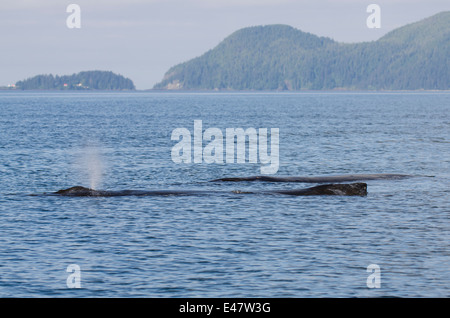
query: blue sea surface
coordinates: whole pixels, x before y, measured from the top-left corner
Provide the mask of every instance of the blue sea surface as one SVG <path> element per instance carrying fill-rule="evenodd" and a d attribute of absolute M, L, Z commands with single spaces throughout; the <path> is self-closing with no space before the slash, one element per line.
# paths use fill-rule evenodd
<path fill-rule="evenodd" d="M 0 96 L 0 297 L 421 297 L 450 297 L 450 92 L 233 93 L 97 92 L 30 92 L 4 91 Z M 194 131 L 194 120 L 202 120 L 203 129 L 217 128 L 224 132 L 228 128 L 279 128 L 279 176 L 314 176 L 365 173 L 395 173 L 415 175 L 407 180 L 369 180 L 367 197 L 237 194 L 230 191 L 307 188 L 316 184 L 256 182 L 226 183 L 207 181 L 216 178 L 260 175 L 261 163 L 174 163 L 170 154 L 177 141 L 171 140 L 172 131 L 179 127 Z M 76 185 L 107 190 L 149 190 L 168 189 L 217 191 L 211 195 L 127 197 L 63 197 L 44 194 Z M 81 288 L 69 288 L 67 267 L 72 264 L 79 265 Z M 380 267 L 380 288 L 369 288 L 367 267 L 373 263 Z"/>

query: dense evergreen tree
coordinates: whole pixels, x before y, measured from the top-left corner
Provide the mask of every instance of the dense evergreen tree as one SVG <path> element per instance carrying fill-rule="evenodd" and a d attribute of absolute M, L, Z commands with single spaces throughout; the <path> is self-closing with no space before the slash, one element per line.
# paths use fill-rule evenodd
<path fill-rule="evenodd" d="M 60 76 L 53 76 L 52 74 L 46 75 L 38 75 L 33 77 L 16 83 L 16 88 L 26 90 L 30 89 L 59 90 L 67 89 L 70 90 L 134 90 L 135 86 L 131 80 L 120 75 L 115 74 L 110 71 L 85 71 L 76 74 Z"/>
<path fill-rule="evenodd" d="M 427 19 L 394 30 L 377 41 L 352 44 L 338 43 L 328 38 L 320 37 L 283 25 L 258 26 L 242 29 L 232 34 L 213 49 L 201 56 L 171 68 L 160 83 L 155 85 L 155 89 L 168 89 L 172 88 L 187 89 L 282 90 L 321 89 L 383 89 L 398 90 L 435 89 L 450 89 L 450 70 L 449 66 L 450 46 L 450 12 L 443 12 Z"/>

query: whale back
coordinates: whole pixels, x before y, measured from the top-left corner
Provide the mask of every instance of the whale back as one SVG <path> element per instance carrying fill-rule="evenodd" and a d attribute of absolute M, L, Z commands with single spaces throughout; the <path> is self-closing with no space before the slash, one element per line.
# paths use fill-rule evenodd
<path fill-rule="evenodd" d="M 354 196 L 367 196 L 367 183 L 352 183 L 350 184 L 330 184 L 320 185 L 313 187 L 304 189 L 294 190 L 286 190 L 276 191 L 276 193 L 301 196 L 302 195 L 331 195 Z"/>
<path fill-rule="evenodd" d="M 69 196 L 91 196 L 95 195 L 95 190 L 88 188 L 80 186 L 75 186 L 67 189 L 63 189 L 56 192 L 55 193 L 55 194 Z"/>
<path fill-rule="evenodd" d="M 179 195 L 195 195 L 206 194 L 223 193 L 223 191 L 199 190 L 155 190 L 151 191 L 135 190 L 109 191 L 94 190 L 80 186 L 75 186 L 67 189 L 63 189 L 53 193 L 54 194 L 64 196 L 75 196 L 80 197 L 84 196 L 101 197 L 124 196 L 156 196 Z M 270 194 L 280 194 L 300 196 L 311 195 L 333 195 L 356 196 L 363 196 L 367 195 L 367 183 L 352 183 L 350 184 L 325 184 L 303 189 L 283 190 L 261 191 L 232 191 L 229 193 L 240 194 L 253 194 L 257 193 Z"/>
<path fill-rule="evenodd" d="M 322 176 L 311 176 L 313 177 L 305 176 L 282 177 L 272 176 L 261 176 L 239 177 L 229 177 L 211 180 L 210 182 L 231 182 L 254 181 L 279 182 L 287 182 L 310 183 L 323 183 L 346 182 L 364 181 L 371 180 L 394 180 L 407 178 L 412 177 L 411 175 L 397 174 L 391 174 L 383 173 L 381 174 L 350 174 L 344 175 Z"/>

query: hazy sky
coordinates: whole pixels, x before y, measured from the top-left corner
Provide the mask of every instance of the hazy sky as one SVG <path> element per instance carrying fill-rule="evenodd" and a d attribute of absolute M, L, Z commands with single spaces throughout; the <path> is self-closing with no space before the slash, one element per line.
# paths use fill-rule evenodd
<path fill-rule="evenodd" d="M 132 79 L 138 89 L 148 89 L 161 80 L 165 72 L 172 66 L 197 56 L 214 47 L 227 36 L 242 27 L 272 24 L 288 24 L 298 29 L 344 42 L 358 42 L 375 40 L 393 29 L 422 19 L 442 11 L 450 11 L 450 0 L 370 0 L 344 0 L 340 1 L 324 0 L 306 1 L 300 0 L 106 0 L 0 0 L 0 86 L 11 84 L 19 80 L 39 74 L 70 74 L 85 70 L 110 70 Z M 66 7 L 73 2 L 81 7 L 81 29 L 69 29 L 66 25 Z M 381 6 L 381 29 L 368 29 L 365 21 L 369 15 L 366 11 L 367 6 L 373 3 Z"/>

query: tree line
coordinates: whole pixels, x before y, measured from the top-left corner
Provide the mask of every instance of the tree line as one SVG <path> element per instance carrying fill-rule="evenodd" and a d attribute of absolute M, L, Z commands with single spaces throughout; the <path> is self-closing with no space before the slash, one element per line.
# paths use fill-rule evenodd
<path fill-rule="evenodd" d="M 178 83 L 180 89 L 261 90 L 289 90 L 356 89 L 403 90 L 434 89 L 441 90 L 450 89 L 449 67 L 450 37 L 450 12 L 445 12 L 419 22 L 400 28 L 391 32 L 377 41 L 349 44 L 340 43 L 328 38 L 320 37 L 283 25 L 258 26 L 238 30 L 223 41 L 215 48 L 196 58 L 171 68 L 161 82 L 155 85 L 154 89 L 168 89 L 172 83 Z"/>
<path fill-rule="evenodd" d="M 24 90 L 34 89 L 39 90 L 134 90 L 135 88 L 134 83 L 129 79 L 121 75 L 116 74 L 110 71 L 84 71 L 76 74 L 59 76 L 50 74 L 38 75 L 16 83 L 16 88 Z"/>

